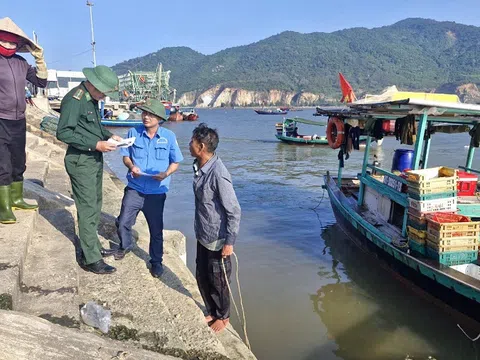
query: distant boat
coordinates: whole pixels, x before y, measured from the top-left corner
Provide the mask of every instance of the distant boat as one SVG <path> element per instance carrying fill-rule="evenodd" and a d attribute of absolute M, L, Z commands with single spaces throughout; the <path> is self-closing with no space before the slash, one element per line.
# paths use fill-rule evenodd
<path fill-rule="evenodd" d="M 318 136 L 317 134 L 309 135 L 302 135 L 298 134 L 297 129 L 297 123 L 301 123 L 311 125 L 322 126 L 326 126 L 325 122 L 320 122 L 299 118 L 289 118 L 280 123 L 276 123 L 276 138 L 284 142 L 294 144 L 303 144 L 328 145 L 328 141 L 326 136 Z"/>
<path fill-rule="evenodd" d="M 307 124 L 305 125 L 323 126 L 321 127 L 327 126 L 327 122 L 321 122 L 304 119 L 295 117 L 286 119 L 281 123 L 276 123 L 276 138 L 284 142 L 292 144 L 321 145 L 328 145 L 328 141 L 327 136 L 320 136 L 316 134 L 308 135 L 304 135 L 298 134 L 298 130 L 297 123 Z M 360 136 L 360 142 L 365 142 L 367 137 L 365 136 Z"/>
<path fill-rule="evenodd" d="M 102 125 L 112 127 L 133 127 L 141 125 L 143 125 L 143 121 L 141 120 L 108 120 L 102 119 L 101 122 Z"/>
<path fill-rule="evenodd" d="M 186 121 L 194 121 L 198 120 L 199 116 L 195 111 L 196 110 L 192 108 L 193 109 L 189 109 L 191 110 L 187 112 L 183 112 L 183 120 Z"/>
<path fill-rule="evenodd" d="M 168 118 L 168 121 L 172 121 L 174 122 L 179 121 L 183 121 L 183 114 L 178 105 L 176 106 L 172 106 L 170 110 L 170 114 Z"/>
<path fill-rule="evenodd" d="M 271 110 L 273 109 L 256 110 L 256 109 L 254 110 L 257 114 L 262 115 L 285 115 L 289 112 L 279 109 Z"/>

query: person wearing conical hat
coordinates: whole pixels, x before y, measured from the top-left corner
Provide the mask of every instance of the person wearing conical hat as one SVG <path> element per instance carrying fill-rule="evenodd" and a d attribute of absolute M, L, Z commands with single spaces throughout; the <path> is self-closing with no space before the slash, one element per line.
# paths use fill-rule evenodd
<path fill-rule="evenodd" d="M 83 269 L 98 274 L 112 274 L 116 269 L 104 262 L 103 257 L 114 255 L 115 250 L 103 249 L 97 234 L 102 205 L 103 153 L 116 150 L 116 146 L 107 140 L 111 138 L 117 141 L 122 141 L 121 137 L 111 134 L 101 123 L 101 117 L 97 101 L 104 99 L 107 95 L 113 98 L 118 96 L 119 86 L 119 80 L 115 73 L 106 66 L 100 65 L 93 68 L 84 68 L 83 70 L 86 80 L 66 94 L 61 103 L 61 113 L 56 133 L 57 139 L 67 144 L 68 148 L 65 157 L 65 167 L 71 181 L 73 196 L 77 210 L 80 244 L 83 255 L 80 263 Z"/>
<path fill-rule="evenodd" d="M 35 210 L 39 206 L 26 203 L 23 198 L 23 177 L 26 167 L 26 155 L 25 151 L 26 139 L 26 125 L 25 112 L 26 108 L 25 93 L 26 80 L 38 87 L 44 88 L 47 84 L 47 70 L 43 55 L 43 49 L 28 38 L 25 34 L 9 17 L 0 19 L 0 223 L 7 224 L 16 222 L 16 218 L 12 210 L 20 209 L 27 210 Z M 28 52 L 35 58 L 36 68 L 30 66 L 24 58 L 18 55 L 19 52 Z"/>

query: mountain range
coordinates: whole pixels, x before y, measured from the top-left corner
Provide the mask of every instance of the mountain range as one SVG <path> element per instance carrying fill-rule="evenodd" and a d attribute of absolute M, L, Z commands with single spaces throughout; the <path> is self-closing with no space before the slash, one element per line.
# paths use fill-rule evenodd
<path fill-rule="evenodd" d="M 112 67 L 118 74 L 136 70 L 153 71 L 160 61 L 164 69 L 171 70 L 170 86 L 177 89 L 177 93 L 195 99 L 200 94 L 208 90 L 213 94 L 224 89 L 267 93 L 273 90 L 292 94 L 311 93 L 319 95 L 319 99 L 331 100 L 339 98 L 338 72 L 342 72 L 353 86 L 357 94 L 378 92 L 390 85 L 395 85 L 402 90 L 434 91 L 439 88 L 457 89 L 457 85 L 480 82 L 480 28 L 451 22 L 441 22 L 429 19 L 409 18 L 388 26 L 376 28 L 353 28 L 327 33 L 318 32 L 306 34 L 287 31 L 248 45 L 229 48 L 210 55 L 205 55 L 186 47 L 171 47 L 117 64 Z"/>

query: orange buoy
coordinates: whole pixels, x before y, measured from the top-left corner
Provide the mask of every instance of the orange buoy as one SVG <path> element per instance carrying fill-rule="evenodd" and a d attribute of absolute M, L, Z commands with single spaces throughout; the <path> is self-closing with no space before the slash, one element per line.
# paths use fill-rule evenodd
<path fill-rule="evenodd" d="M 125 90 L 123 90 L 123 94 L 126 99 L 129 95 L 127 91 Z"/>
<path fill-rule="evenodd" d="M 139 79 L 142 83 L 145 82 L 145 78 L 142 76 L 140 76 Z"/>
<path fill-rule="evenodd" d="M 337 149 L 343 144 L 345 137 L 345 126 L 343 122 L 340 118 L 336 117 L 330 117 L 327 126 L 326 133 L 329 146 L 333 149 Z"/>

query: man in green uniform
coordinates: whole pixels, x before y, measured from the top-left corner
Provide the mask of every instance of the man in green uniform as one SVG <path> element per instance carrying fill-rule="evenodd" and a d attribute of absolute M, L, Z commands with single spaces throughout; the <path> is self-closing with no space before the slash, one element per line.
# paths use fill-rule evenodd
<path fill-rule="evenodd" d="M 107 141 L 110 137 L 118 141 L 123 140 L 118 136 L 114 135 L 102 126 L 98 102 L 107 95 L 111 96 L 118 95 L 118 79 L 115 73 L 108 67 L 101 65 L 94 68 L 84 68 L 83 72 L 87 80 L 69 92 L 63 99 L 61 105 L 61 113 L 57 130 L 57 138 L 68 145 L 65 160 L 65 167 L 71 181 L 74 200 L 77 208 L 80 244 L 83 252 L 84 258 L 82 266 L 85 270 L 100 274 L 112 274 L 116 269 L 103 261 L 103 257 L 113 255 L 115 251 L 102 248 L 97 233 L 102 204 L 103 152 L 108 152 L 116 149 L 116 146 Z"/>

